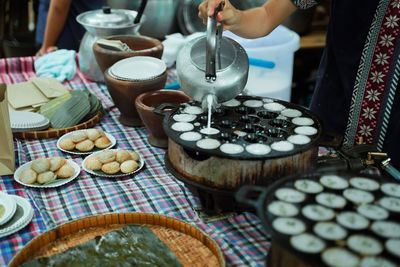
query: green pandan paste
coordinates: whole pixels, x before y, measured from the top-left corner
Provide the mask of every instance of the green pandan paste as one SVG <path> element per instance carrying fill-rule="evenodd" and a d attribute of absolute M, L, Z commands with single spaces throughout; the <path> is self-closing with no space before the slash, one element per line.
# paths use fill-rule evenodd
<path fill-rule="evenodd" d="M 181 266 L 176 256 L 170 250 L 151 230 L 144 226 L 132 225 L 120 229 L 112 231 L 68 250 L 62 253 L 56 254 L 50 257 L 38 258 L 24 264 L 22 266 L 77 266 L 86 266 L 100 267 L 111 266 Z"/>

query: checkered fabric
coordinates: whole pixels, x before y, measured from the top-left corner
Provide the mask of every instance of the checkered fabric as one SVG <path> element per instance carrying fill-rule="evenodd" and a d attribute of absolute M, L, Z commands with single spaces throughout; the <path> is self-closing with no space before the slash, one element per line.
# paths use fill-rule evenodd
<path fill-rule="evenodd" d="M 152 147 L 148 143 L 146 129 L 142 127 L 126 127 L 120 124 L 118 120 L 119 112 L 113 103 L 104 84 L 88 81 L 81 73 L 77 73 L 74 79 L 64 85 L 77 90 L 88 89 L 102 101 L 106 114 L 97 126 L 114 136 L 117 141 L 117 148 L 133 149 L 138 151 L 145 157 L 145 166 L 143 170 L 134 175 L 122 178 L 112 179 L 93 176 L 82 170 L 77 179 L 61 187 L 50 189 L 39 189 L 24 187 L 14 181 L 12 176 L 0 176 L 0 190 L 19 195 L 28 199 L 34 208 L 35 214 L 32 222 L 24 229 L 14 234 L 4 238 L 0 238 L 0 266 L 7 265 L 15 253 L 36 236 L 60 224 L 89 215 L 113 212 L 147 212 L 158 213 L 177 218 L 198 226 L 213 238 L 220 245 L 229 266 L 264 266 L 266 255 L 270 244 L 265 237 L 265 233 L 258 218 L 254 214 L 248 213 L 234 214 L 227 218 L 211 222 L 203 221 L 194 209 L 201 205 L 196 197 L 180 182 L 175 179 L 165 168 L 164 159 L 165 150 Z M 38 140 L 14 140 L 16 160 L 16 167 L 39 157 L 60 156 L 72 159 L 80 165 L 84 157 L 66 154 L 56 148 L 57 138 Z M 0 82 L 8 84 L 26 81 L 35 74 L 33 67 L 33 57 L 0 59 Z M 169 77 L 170 82 L 175 77 Z"/>

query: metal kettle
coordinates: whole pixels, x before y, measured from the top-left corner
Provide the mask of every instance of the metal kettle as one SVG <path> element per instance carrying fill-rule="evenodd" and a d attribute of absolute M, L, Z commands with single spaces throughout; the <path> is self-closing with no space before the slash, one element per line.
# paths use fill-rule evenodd
<path fill-rule="evenodd" d="M 216 16 L 223 6 L 221 5 L 216 8 L 214 15 L 208 18 L 207 25 L 207 34 L 191 41 L 184 46 L 178 54 L 176 66 L 178 78 L 183 91 L 197 101 L 205 103 L 206 99 L 212 97 L 214 102 L 220 103 L 231 99 L 238 95 L 244 88 L 247 81 L 249 66 L 248 57 L 243 47 L 235 41 L 229 38 L 222 36 L 222 25 L 217 26 L 217 21 Z"/>
<path fill-rule="evenodd" d="M 112 9 L 108 7 L 104 7 L 103 9 L 85 12 L 77 16 L 77 21 L 87 30 L 81 41 L 78 54 L 79 54 L 79 63 L 81 72 L 93 81 L 104 81 L 104 77 L 96 61 L 93 51 L 93 44 L 100 38 L 115 35 L 138 34 L 139 29 L 145 18 L 143 17 L 140 23 L 134 23 L 135 17 L 139 14 L 135 11 L 122 9 Z"/>

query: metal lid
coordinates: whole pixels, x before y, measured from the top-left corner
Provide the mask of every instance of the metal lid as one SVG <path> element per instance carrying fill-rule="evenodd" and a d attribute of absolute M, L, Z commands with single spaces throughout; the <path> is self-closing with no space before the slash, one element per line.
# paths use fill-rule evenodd
<path fill-rule="evenodd" d="M 112 65 L 108 71 L 109 75 L 116 79 L 120 80 L 133 81 L 138 81 L 149 80 L 154 79 L 160 76 L 166 71 L 166 67 L 165 63 L 161 60 L 157 58 L 146 56 L 137 56 L 135 57 L 127 58 L 119 61 Z"/>
<path fill-rule="evenodd" d="M 101 10 L 89 11 L 81 14 L 77 17 L 77 21 L 81 24 L 85 26 L 97 27 L 106 28 L 124 27 L 128 26 L 133 25 L 134 17 L 127 12 L 123 10 L 115 9 L 110 9 L 109 7 L 105 7 Z"/>

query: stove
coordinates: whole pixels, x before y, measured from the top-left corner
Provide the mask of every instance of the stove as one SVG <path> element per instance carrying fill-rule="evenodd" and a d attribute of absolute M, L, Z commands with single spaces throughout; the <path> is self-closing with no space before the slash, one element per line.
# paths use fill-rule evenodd
<path fill-rule="evenodd" d="M 318 151 L 318 143 L 322 133 L 322 126 L 318 118 L 308 110 L 300 106 L 276 99 L 247 96 L 239 96 L 234 99 L 224 103 L 213 111 L 211 125 L 214 130 L 209 132 L 205 131 L 207 123 L 207 113 L 201 109 L 201 103 L 195 102 L 184 103 L 165 116 L 163 124 L 165 132 L 169 138 L 168 151 L 165 158 L 167 167 L 171 173 L 199 195 L 203 205 L 210 211 L 223 210 L 229 211 L 242 209 L 234 200 L 234 194 L 239 187 L 245 184 L 251 184 L 267 186 L 277 180 L 287 175 L 299 174 L 313 170 L 316 166 Z"/>

